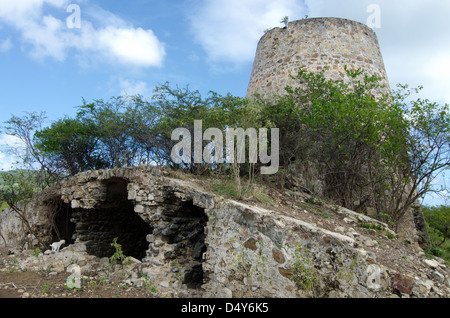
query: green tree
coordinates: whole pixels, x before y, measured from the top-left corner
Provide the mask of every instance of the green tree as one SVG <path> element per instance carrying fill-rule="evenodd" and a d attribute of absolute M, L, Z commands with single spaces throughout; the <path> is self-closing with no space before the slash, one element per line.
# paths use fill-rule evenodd
<path fill-rule="evenodd" d="M 97 127 L 91 122 L 85 122 L 81 119 L 75 119 L 65 118 L 55 122 L 49 127 L 36 132 L 34 138 L 35 147 L 44 153 L 61 174 L 70 175 L 74 175 L 82 171 L 100 169 L 107 167 L 107 162 L 102 158 L 102 154 L 99 151 L 99 137 L 97 131 Z"/>
<path fill-rule="evenodd" d="M 438 237 L 434 239 L 433 245 L 439 247 L 443 245 L 446 241 L 446 240 L 450 238 L 450 206 L 446 206 L 440 205 L 442 206 L 423 207 L 423 212 L 425 219 L 427 223 L 438 235 Z"/>
<path fill-rule="evenodd" d="M 11 210 L 18 215 L 24 226 L 28 231 L 29 234 L 34 234 L 34 230 L 29 221 L 29 217 L 24 208 L 26 204 L 30 202 L 33 195 L 41 190 L 38 187 L 36 180 L 39 173 L 31 170 L 15 170 L 17 171 L 5 172 L 0 173 L 3 183 L 0 189 L 0 204 L 6 203 Z M 35 236 L 38 240 L 41 247 L 43 248 L 44 246 L 36 234 Z"/>
<path fill-rule="evenodd" d="M 401 150 L 402 139 L 398 128 L 404 124 L 400 110 L 389 103 L 388 96 L 376 96 L 381 89 L 379 78 L 365 75 L 360 71 L 347 71 L 347 82 L 326 79 L 324 73 L 309 73 L 301 69 L 294 79 L 298 82 L 296 88 L 286 87 L 287 95 L 267 104 L 263 111 L 266 121 L 275 126 L 280 127 L 282 136 L 280 141 L 281 155 L 280 162 L 288 166 L 293 158 L 301 164 L 308 161 L 314 162 L 325 179 L 325 195 L 352 209 L 355 201 L 369 201 L 363 190 L 373 185 L 374 181 L 369 175 L 379 175 L 373 171 L 378 169 L 382 158 L 389 149 Z"/>
<path fill-rule="evenodd" d="M 194 137 L 194 120 L 202 120 L 203 128 L 217 128 L 224 132 L 227 127 L 237 127 L 241 121 L 241 108 L 246 102 L 244 99 L 230 95 L 223 96 L 211 91 L 205 99 L 198 91 L 191 91 L 188 87 L 184 88 L 172 88 L 166 83 L 156 89 L 156 93 L 151 102 L 154 107 L 158 109 L 159 115 L 158 121 L 154 127 L 154 131 L 159 133 L 159 141 L 169 156 L 172 148 L 175 143 L 171 139 L 171 135 L 172 131 L 178 128 L 186 128 Z M 191 159 L 191 163 L 179 165 L 183 168 L 186 168 L 193 173 L 202 173 L 210 170 L 213 167 L 202 164 L 197 164 Z M 169 157 L 166 163 L 176 166 Z M 203 146 L 207 145 L 208 141 L 203 141 Z M 195 142 L 192 137 L 192 144 Z"/>
<path fill-rule="evenodd" d="M 394 93 L 394 102 L 398 108 L 402 109 L 403 117 L 406 123 L 405 138 L 405 152 L 397 156 L 396 160 L 392 160 L 391 179 L 389 188 L 391 196 L 387 209 L 389 210 L 394 222 L 398 222 L 405 214 L 411 205 L 426 194 L 443 190 L 432 183 L 440 175 L 450 168 L 450 108 L 449 104 L 441 105 L 426 99 L 409 100 L 411 93 L 418 93 L 421 89 L 408 89 L 408 85 L 399 85 L 399 90 Z"/>
<path fill-rule="evenodd" d="M 14 136 L 20 140 L 21 146 L 18 147 L 10 146 L 9 151 L 19 158 L 18 168 L 36 171 L 32 174 L 34 175 L 35 187 L 42 190 L 51 185 L 59 180 L 59 176 L 52 166 L 45 153 L 39 150 L 34 141 L 34 133 L 42 128 L 46 120 L 45 113 L 41 112 L 42 113 L 27 113 L 21 117 L 13 115 L 9 120 L 5 122 L 3 128 L 5 133 L 8 135 Z"/>
<path fill-rule="evenodd" d="M 79 106 L 79 111 L 77 114 L 77 118 L 85 123 L 90 127 L 96 127 L 94 132 L 99 141 L 99 151 L 103 154 L 104 158 L 108 164 L 107 168 L 130 166 L 135 165 L 136 145 L 131 137 L 130 131 L 133 125 L 133 118 L 129 117 L 128 106 L 129 101 L 127 97 L 119 96 L 121 97 L 111 97 L 110 101 L 96 100 L 90 103 L 83 102 L 83 106 Z"/>

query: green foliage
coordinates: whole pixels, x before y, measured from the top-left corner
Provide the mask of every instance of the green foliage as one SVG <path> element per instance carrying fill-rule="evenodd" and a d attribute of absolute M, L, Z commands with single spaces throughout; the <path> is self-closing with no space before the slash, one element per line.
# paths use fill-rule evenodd
<path fill-rule="evenodd" d="M 395 235 L 390 232 L 386 232 L 386 236 L 391 240 L 395 240 Z"/>
<path fill-rule="evenodd" d="M 358 226 L 366 229 L 371 229 L 377 231 L 383 231 L 384 229 L 384 227 L 383 226 L 379 224 L 363 223 L 359 223 Z"/>
<path fill-rule="evenodd" d="M 8 206 L 15 206 L 20 203 L 25 203 L 29 202 L 32 196 L 35 192 L 39 190 L 38 184 L 36 186 L 35 179 L 37 176 L 34 171 L 24 170 L 14 170 L 16 171 L 4 172 L 0 173 L 1 182 L 0 189 L 0 201 Z"/>
<path fill-rule="evenodd" d="M 310 141 L 308 150 L 311 158 L 315 158 L 321 164 L 322 172 L 326 177 L 326 187 L 325 192 L 328 197 L 340 200 L 343 205 L 351 208 L 359 189 L 370 184 L 370 171 L 365 167 L 376 167 L 387 146 L 395 148 L 397 152 L 401 151 L 401 144 L 396 136 L 388 133 L 398 126 L 401 119 L 397 109 L 390 107 L 386 102 L 387 97 L 382 97 L 378 102 L 371 92 L 380 88 L 376 77 L 365 76 L 363 81 L 357 80 L 358 73 L 347 72 L 351 81 L 347 84 L 338 81 L 326 80 L 323 74 L 308 74 L 301 71 L 296 78 L 307 88 L 291 90 L 291 97 L 306 107 L 302 107 L 301 121 L 306 124 L 307 129 L 304 133 Z"/>
<path fill-rule="evenodd" d="M 434 229 L 439 232 L 444 241 L 450 237 L 450 206 L 437 206 L 433 207 L 423 207 L 423 213 L 426 221 L 428 225 Z"/>
<path fill-rule="evenodd" d="M 90 104 L 85 102 L 79 108 L 76 119 L 92 130 L 90 134 L 91 138 L 97 139 L 99 143 L 94 149 L 99 154 L 103 156 L 101 160 L 105 162 L 107 168 L 120 167 L 133 165 L 138 158 L 136 157 L 138 150 L 133 138 L 133 130 L 139 128 L 136 126 L 141 118 L 133 118 L 133 115 L 137 113 L 144 114 L 145 105 L 141 103 L 140 97 L 111 97 L 110 101 L 96 100 Z M 139 109 L 138 113 L 135 109 Z"/>
<path fill-rule="evenodd" d="M 2 211 L 8 208 L 10 206 L 5 202 L 3 202 L 0 207 L 0 211 Z"/>
<path fill-rule="evenodd" d="M 55 122 L 49 127 L 35 133 L 35 138 L 36 148 L 47 155 L 60 172 L 72 175 L 82 171 L 105 168 L 108 165 L 99 152 L 97 147 L 99 142 L 97 127 L 94 123 L 87 122 L 83 120 L 77 119 L 64 118 Z"/>
<path fill-rule="evenodd" d="M 40 248 L 35 248 L 33 251 L 33 255 L 34 257 L 38 257 L 39 255 L 40 253 L 41 255 L 42 251 Z"/>
<path fill-rule="evenodd" d="M 298 85 L 294 88 L 286 87 L 287 95 L 271 101 L 259 100 L 263 126 L 280 127 L 280 164 L 287 169 L 291 163 L 315 162 L 321 174 L 326 176 L 326 196 L 336 200 L 346 207 L 353 208 L 352 204 L 356 200 L 361 188 L 370 186 L 371 176 L 376 174 L 367 168 L 376 169 L 385 153 L 390 151 L 401 152 L 402 138 L 397 134 L 393 134 L 402 123 L 401 112 L 396 108 L 388 103 L 388 96 L 380 96 L 377 100 L 374 95 L 382 88 L 377 77 L 363 76 L 361 71 L 347 71 L 348 83 L 326 79 L 324 73 L 308 73 L 301 68 L 295 79 Z"/>
<path fill-rule="evenodd" d="M 118 238 L 116 238 L 118 237 L 114 238 L 112 244 L 111 242 L 111 246 L 115 248 L 115 252 L 114 253 L 110 258 L 111 265 L 112 264 L 116 264 L 119 260 L 123 265 L 123 263 L 127 256 L 125 256 L 122 249 L 122 245 L 117 242 Z"/>
<path fill-rule="evenodd" d="M 211 190 L 218 195 L 222 196 L 226 198 L 234 198 L 234 199 L 238 198 L 239 194 L 235 184 L 231 181 L 217 180 L 210 180 L 211 185 Z"/>
<path fill-rule="evenodd" d="M 44 283 L 44 285 L 42 287 L 41 291 L 42 295 L 46 295 L 47 294 L 47 290 L 52 287 L 54 287 L 55 284 L 51 283 Z"/>
<path fill-rule="evenodd" d="M 307 203 L 320 206 L 323 206 L 323 202 L 319 199 L 314 197 L 309 197 L 311 198 L 306 198 L 304 201 Z"/>
<path fill-rule="evenodd" d="M 412 90 L 407 90 L 407 86 L 402 86 L 391 95 L 382 95 L 384 88 L 377 77 L 364 74 L 362 70 L 347 70 L 345 81 L 326 79 L 324 73 L 308 73 L 301 68 L 295 79 L 297 83 L 296 88 L 286 87 L 287 95 L 269 101 L 259 99 L 256 103 L 260 106 L 259 117 L 262 126 L 280 128 L 280 164 L 287 170 L 293 161 L 301 165 L 305 162 L 314 163 L 316 168 L 325 179 L 324 196 L 350 209 L 364 209 L 364 204 L 377 207 L 379 214 L 395 227 L 411 205 L 428 192 L 433 191 L 432 182 L 439 174 L 450 167 L 450 113 L 448 105 L 441 106 L 428 100 L 409 101 Z M 355 202 L 363 202 L 363 205 L 355 205 Z"/>
<path fill-rule="evenodd" d="M 450 262 L 450 240 L 447 239 L 450 238 L 450 206 L 438 206 L 430 207 L 424 206 L 423 211 L 424 217 L 426 221 L 430 239 L 431 247 L 427 251 L 429 254 L 443 258 L 448 262 Z"/>
<path fill-rule="evenodd" d="M 294 260 L 292 267 L 293 271 L 293 275 L 292 277 L 296 284 L 300 289 L 311 291 L 318 282 L 317 271 L 314 267 L 312 257 L 309 251 L 303 246 L 299 245 L 295 251 Z"/>
<path fill-rule="evenodd" d="M 174 165 L 171 160 L 171 150 L 175 143 L 171 138 L 171 132 L 177 128 L 186 128 L 193 134 L 194 120 L 202 120 L 205 128 L 215 127 L 224 131 L 228 127 L 236 127 L 243 121 L 248 121 L 241 111 L 247 102 L 243 99 L 229 95 L 225 96 L 212 92 L 204 99 L 198 92 L 187 89 L 171 88 L 167 83 L 155 89 L 155 93 L 149 100 L 145 100 L 140 96 L 112 97 L 108 100 L 95 100 L 89 103 L 83 100 L 83 105 L 79 106 L 75 119 L 66 117 L 55 122 L 46 128 L 40 128 L 41 118 L 36 116 L 23 119 L 15 117 L 9 121 L 16 125 L 10 125 L 11 134 L 17 135 L 13 130 L 27 131 L 27 127 L 32 126 L 35 131 L 33 137 L 29 131 L 26 136 L 27 146 L 34 155 L 34 162 L 59 175 L 72 175 L 87 170 L 122 167 L 141 164 Z M 187 168 L 192 172 L 199 173 L 212 168 L 202 164 L 183 164 L 176 167 Z"/>
<path fill-rule="evenodd" d="M 409 89 L 407 85 L 398 85 L 398 90 L 393 93 L 394 105 L 401 110 L 406 124 L 402 134 L 405 138 L 405 151 L 397 154 L 395 160 L 391 160 L 391 177 L 389 190 L 391 195 L 390 204 L 386 207 L 395 223 L 404 215 L 411 204 L 421 198 L 427 193 L 442 190 L 433 186 L 433 181 L 446 170 L 450 169 L 450 108 L 448 104 L 442 105 L 420 98 L 412 101 L 411 94 L 419 93 L 422 88 L 414 89 Z"/>
<path fill-rule="evenodd" d="M 19 138 L 25 146 L 20 163 L 34 172 L 22 177 L 5 176 L 0 186 L 2 207 L 27 200 L 35 192 L 43 189 L 68 176 L 91 169 L 113 168 L 143 164 L 166 165 L 200 175 L 231 176 L 229 184 L 212 184 L 214 191 L 236 198 L 241 198 L 253 194 L 254 174 L 260 164 L 233 164 L 226 162 L 221 164 L 189 163 L 175 164 L 170 157 L 175 142 L 170 137 L 175 128 L 185 128 L 193 134 L 195 120 L 202 120 L 204 129 L 215 127 L 225 134 L 226 128 L 280 128 L 280 169 L 278 175 L 261 177 L 262 182 L 270 181 L 280 187 L 287 185 L 292 165 L 313 164 L 325 182 L 324 195 L 338 204 L 353 210 L 376 206 L 380 215 L 395 226 L 414 201 L 433 189 L 432 182 L 441 172 L 450 167 L 450 113 L 448 105 L 442 106 L 424 99 L 411 101 L 410 96 L 414 91 L 403 85 L 391 94 L 381 95 L 385 90 L 379 78 L 367 75 L 361 70 L 346 70 L 345 80 L 328 80 L 323 73 L 309 73 L 302 69 L 294 78 L 296 87 L 286 87 L 286 94 L 267 100 L 257 97 L 251 100 L 229 95 L 223 96 L 211 91 L 206 97 L 188 88 L 172 87 L 167 83 L 156 88 L 153 96 L 148 99 L 138 96 L 112 97 L 108 100 L 83 101 L 74 118 L 65 117 L 44 128 L 45 114 L 30 113 L 22 117 L 14 116 L 5 123 L 4 131 Z M 203 139 L 203 146 L 210 142 Z"/>

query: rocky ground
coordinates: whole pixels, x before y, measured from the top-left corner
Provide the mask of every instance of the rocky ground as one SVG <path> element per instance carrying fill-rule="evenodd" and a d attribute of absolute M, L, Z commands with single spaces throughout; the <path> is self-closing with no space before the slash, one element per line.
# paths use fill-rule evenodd
<path fill-rule="evenodd" d="M 137 260 L 130 258 L 126 265 L 117 264 L 113 265 L 108 258 L 100 258 L 86 254 L 80 246 L 63 247 L 59 253 L 48 251 L 23 251 L 0 248 L 0 298 L 168 298 L 201 297 L 201 290 L 190 289 L 180 282 L 152 282 L 152 274 Z M 443 259 L 429 258 L 417 244 L 396 238 L 392 231 L 360 214 L 328 204 L 312 200 L 302 194 L 290 192 L 280 192 L 270 188 L 264 195 L 269 199 L 264 203 L 251 197 L 244 200 L 246 204 L 260 205 L 269 210 L 310 223 L 318 227 L 342 234 L 355 239 L 357 248 L 368 263 L 381 265 L 392 278 L 392 297 L 438 297 L 447 298 L 450 294 L 450 271 Z M 81 272 L 79 288 L 68 288 L 67 281 L 73 273 L 69 272 L 70 264 L 79 264 Z"/>
<path fill-rule="evenodd" d="M 37 254 L 33 251 L 13 251 L 4 248 L 0 249 L 0 298 L 166 298 L 195 296 L 195 291 L 183 292 L 183 288 L 175 293 L 174 289 L 168 286 L 154 285 L 145 274 L 139 271 L 139 262 L 122 265 L 112 265 L 106 260 L 90 256 L 82 252 L 75 252 L 70 247 L 62 250 L 57 254 L 49 252 Z M 81 267 L 80 287 L 69 288 L 67 283 L 72 274 L 67 272 L 70 263 L 75 261 L 85 265 Z"/>
<path fill-rule="evenodd" d="M 279 213 L 302 220 L 321 228 L 348 236 L 356 240 L 356 247 L 369 264 L 379 264 L 388 272 L 389 276 L 395 278 L 391 281 L 393 297 L 446 298 L 450 297 L 450 269 L 444 260 L 434 256 L 426 255 L 424 250 L 416 243 L 400 238 L 383 223 L 346 209 L 318 200 L 310 200 L 301 193 L 271 191 L 271 197 L 276 198 L 271 208 Z"/>

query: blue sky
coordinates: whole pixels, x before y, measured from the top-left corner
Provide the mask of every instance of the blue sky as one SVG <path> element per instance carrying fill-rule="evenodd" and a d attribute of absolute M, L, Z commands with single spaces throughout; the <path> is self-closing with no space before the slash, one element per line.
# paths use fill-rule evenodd
<path fill-rule="evenodd" d="M 167 1 L 145 0 L 118 1 L 104 0 L 0 0 L 0 123 L 8 120 L 12 114 L 22 115 L 26 112 L 46 112 L 49 122 L 67 115 L 72 116 L 83 100 L 103 99 L 124 94 L 140 94 L 150 96 L 154 87 L 167 81 L 173 85 L 186 86 L 205 94 L 210 90 L 223 94 L 229 93 L 239 96 L 245 96 L 257 43 L 266 29 L 281 26 L 280 20 L 286 15 L 292 20 L 308 17 L 340 17 L 367 23 L 371 13 L 367 10 L 370 4 L 376 4 L 380 9 L 380 25 L 374 29 L 378 36 L 391 85 L 402 83 L 425 86 L 424 96 L 436 101 L 450 103 L 450 32 L 447 21 L 450 14 L 450 1 L 446 0 L 212 0 L 175 0 Z M 9 170 L 13 158 L 0 148 L 0 169 Z M 80 25 L 74 28 L 66 19 L 79 12 Z M 12 138 L 0 133 L 0 146 L 12 143 Z M 67 12 L 69 5 L 75 5 L 79 10 Z"/>

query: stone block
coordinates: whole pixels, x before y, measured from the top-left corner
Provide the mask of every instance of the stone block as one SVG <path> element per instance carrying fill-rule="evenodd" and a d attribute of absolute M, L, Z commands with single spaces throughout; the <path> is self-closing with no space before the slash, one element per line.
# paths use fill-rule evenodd
<path fill-rule="evenodd" d="M 396 274 L 393 279 L 393 286 L 392 284 L 393 289 L 404 294 L 410 295 L 412 294 L 412 290 L 415 282 L 414 278 L 413 278 L 409 276 L 400 274 Z"/>
<path fill-rule="evenodd" d="M 80 201 L 76 200 L 72 200 L 71 203 L 71 208 L 73 209 L 77 209 L 82 207 L 80 206 L 82 206 Z"/>
<path fill-rule="evenodd" d="M 145 208 L 144 206 L 139 204 L 140 205 L 136 205 L 134 208 L 134 211 L 137 213 L 143 213 L 145 212 Z"/>
<path fill-rule="evenodd" d="M 434 269 L 438 267 L 439 266 L 439 262 L 435 261 L 437 260 L 426 259 L 424 260 L 423 261 L 424 265 L 425 265 L 430 268 Z"/>
<path fill-rule="evenodd" d="M 374 217 L 378 215 L 376 214 L 378 214 L 376 209 L 372 207 L 368 207 L 366 210 L 367 214 L 370 217 Z"/>

